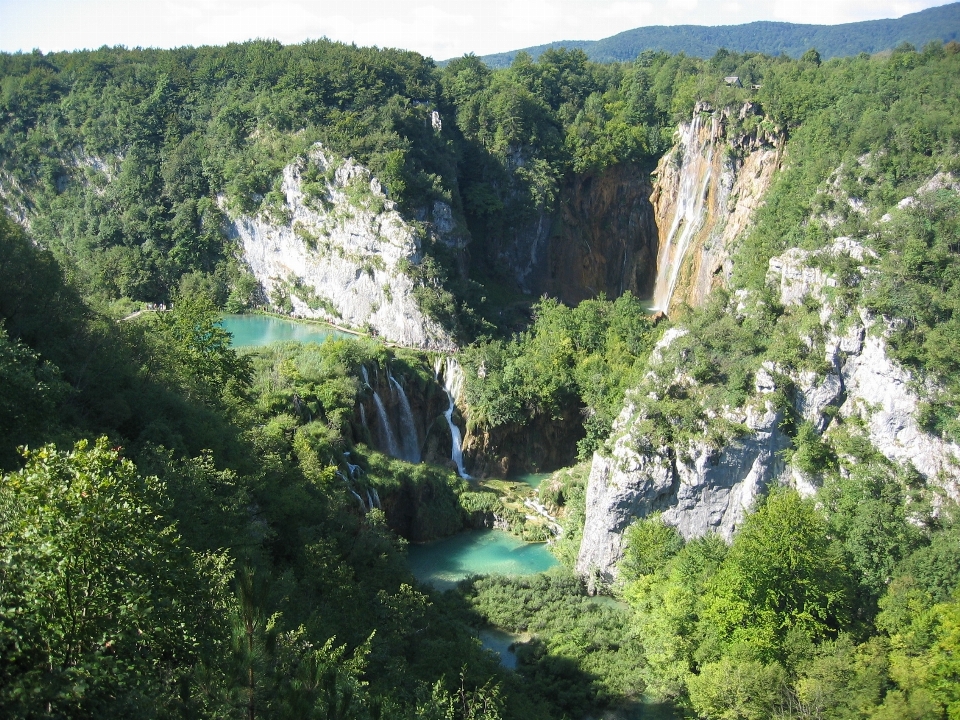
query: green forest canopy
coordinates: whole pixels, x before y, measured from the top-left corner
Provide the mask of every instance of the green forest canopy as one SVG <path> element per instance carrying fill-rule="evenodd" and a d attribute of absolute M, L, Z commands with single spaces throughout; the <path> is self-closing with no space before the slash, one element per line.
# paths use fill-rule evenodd
<path fill-rule="evenodd" d="M 2 56 L 2 177 L 8 201 L 30 211 L 30 235 L 7 218 L 0 220 L 0 381 L 0 465 L 0 701 L 18 717 L 78 717 L 557 718 L 653 698 L 698 717 L 952 718 L 958 712 L 958 527 L 955 508 L 908 470 L 881 457 L 851 425 L 825 439 L 795 422 L 792 451 L 822 487 L 815 501 L 785 490 L 760 503 L 729 547 L 713 536 L 685 543 L 653 516 L 630 529 L 621 595 L 631 608 L 598 609 L 569 574 L 530 581 L 483 580 L 445 597 L 417 585 L 403 563 L 404 544 L 377 509 L 361 514 L 342 473 L 344 451 L 361 464 L 372 487 L 433 498 L 422 519 L 435 536 L 464 527 L 463 483 L 445 469 L 388 460 L 359 443 L 352 419 L 363 365 L 417 366 L 374 342 L 350 340 L 237 354 L 217 329 L 218 305 L 243 303 L 242 272 L 222 234 L 221 194 L 229 211 L 268 208 L 279 169 L 317 139 L 371 166 L 407 211 L 442 197 L 464 214 L 479 250 L 530 213 L 552 208 L 567 177 L 659 157 L 699 99 L 721 106 L 752 100 L 763 112 L 734 130 L 752 133 L 761 122 L 785 136 L 787 161 L 736 256 L 735 288 L 752 291 L 757 313 L 737 316 L 724 292 L 680 320 L 692 331 L 672 350 L 704 394 L 652 398 L 663 437 L 681 443 L 713 406 L 742 402 L 764 357 L 816 369 L 815 352 L 800 341 L 819 308 L 779 308 L 763 287 L 768 259 L 791 246 L 819 250 L 837 233 L 861 238 L 878 252 L 879 281 L 861 284 L 849 267 L 831 267 L 846 280 L 836 298 L 902 320 L 889 345 L 900 362 L 944 386 L 923 408 L 926 427 L 951 437 L 956 414 L 956 198 L 946 190 L 900 210 L 895 205 L 938 171 L 956 171 L 960 141 L 957 45 L 898 48 L 889 58 L 791 59 L 720 51 L 709 60 L 650 52 L 628 64 L 598 65 L 579 52 L 549 52 L 493 72 L 471 56 L 439 69 L 415 54 L 315 43 L 294 47 L 258 42 L 224 48 Z M 523 423 L 563 407 L 590 409 L 584 453 L 603 444 L 628 383 L 640 377 L 655 333 L 630 296 L 568 308 L 548 299 L 538 305 L 532 327 L 515 337 L 479 320 L 463 329 L 482 338 L 464 354 L 465 367 L 486 365 L 498 393 L 468 386 L 485 424 Z M 480 649 L 473 632 L 487 621 L 533 634 L 518 654 L 518 673 L 505 673 Z M 447 283 L 454 315 L 484 307 L 450 260 L 435 248 L 434 272 Z M 173 313 L 141 323 L 114 323 L 110 303 L 178 298 Z M 572 476 L 551 498 L 583 512 L 582 478 Z M 824 189 L 829 185 L 864 201 L 864 214 Z M 432 107 L 447 118 L 440 136 L 426 129 Z M 757 91 L 726 87 L 727 73 L 763 86 Z M 518 167 L 509 160 L 518 151 L 531 161 Z"/>

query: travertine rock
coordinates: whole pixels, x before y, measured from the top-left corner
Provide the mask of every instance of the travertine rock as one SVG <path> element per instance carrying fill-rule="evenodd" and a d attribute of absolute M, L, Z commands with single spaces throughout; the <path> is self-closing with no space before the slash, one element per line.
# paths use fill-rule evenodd
<path fill-rule="evenodd" d="M 285 167 L 281 187 L 285 202 L 279 213 L 288 216 L 286 223 L 264 215 L 235 217 L 228 230 L 239 240 L 245 261 L 270 299 L 279 293 L 287 293 L 297 316 L 325 319 L 352 328 L 371 328 L 384 339 L 408 346 L 448 350 L 453 348 L 453 341 L 437 323 L 423 314 L 414 297 L 414 282 L 404 271 L 421 260 L 421 236 L 396 210 L 393 202 L 386 198 L 378 181 L 364 168 L 349 160 L 339 163 L 321 149 L 316 147 L 308 160 Z M 319 197 L 305 197 L 302 185 L 304 162 L 316 163 L 333 178 L 322 186 Z M 444 230 L 452 232 L 454 225 L 448 206 L 434 209 Z"/>
<path fill-rule="evenodd" d="M 652 201 L 655 209 L 659 238 L 654 306 L 667 313 L 679 303 L 697 307 L 714 288 L 726 282 L 732 270 L 730 255 L 734 239 L 748 227 L 754 210 L 761 204 L 781 160 L 782 138 L 757 131 L 748 136 L 732 137 L 728 131 L 730 114 L 728 109 L 715 111 L 705 104 L 699 104 L 690 123 L 682 123 L 677 130 L 675 149 L 662 157 L 657 166 Z M 741 119 L 755 110 L 749 103 L 740 110 Z"/>
<path fill-rule="evenodd" d="M 777 390 L 777 379 L 785 374 L 766 362 L 755 375 L 755 393 L 744 408 L 726 409 L 724 418 L 745 426 L 747 431 L 719 450 L 698 439 L 685 447 L 652 447 L 632 430 L 643 420 L 630 396 L 614 428 L 615 441 L 609 455 L 595 454 L 587 491 L 586 518 L 577 570 L 592 581 L 612 582 L 623 551 L 623 533 L 634 520 L 658 511 L 688 539 L 714 531 L 729 540 L 754 500 L 776 482 L 790 484 L 807 497 L 816 492 L 815 480 L 792 467 L 784 467 L 783 452 L 791 443 L 780 427 L 784 416 L 763 398 Z M 960 496 L 960 447 L 924 431 L 915 418 L 920 400 L 910 374 L 887 355 L 882 321 L 861 310 L 835 319 L 827 290 L 835 281 L 821 269 L 810 266 L 811 253 L 793 248 L 770 261 L 768 281 L 780 290 L 782 304 L 799 305 L 810 295 L 822 302 L 820 317 L 826 333 L 826 373 L 802 372 L 789 377 L 794 389 L 794 410 L 820 432 L 828 431 L 835 414 L 862 417 L 869 440 L 888 460 L 910 463 L 929 481 L 957 500 Z M 861 263 L 873 253 L 849 238 L 839 238 L 821 253 L 844 253 Z M 666 348 L 686 332 L 676 327 L 667 333 L 651 355 L 651 367 L 663 364 Z M 657 376 L 652 370 L 636 392 L 659 392 Z M 738 295 L 738 313 L 746 310 L 747 297 Z M 671 382 L 685 382 L 678 369 Z M 869 276 L 868 268 L 861 268 L 861 277 Z"/>

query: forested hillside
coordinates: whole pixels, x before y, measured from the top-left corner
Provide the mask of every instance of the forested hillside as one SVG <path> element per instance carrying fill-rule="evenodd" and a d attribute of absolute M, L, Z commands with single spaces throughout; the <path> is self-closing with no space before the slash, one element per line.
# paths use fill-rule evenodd
<path fill-rule="evenodd" d="M 704 26 L 698 25 L 654 26 L 633 29 L 596 41 L 560 41 L 522 50 L 536 58 L 549 49 L 583 50 L 593 62 L 627 62 L 647 50 L 687 54 L 695 57 L 708 58 L 721 48 L 741 52 L 760 52 L 770 55 L 785 54 L 795 59 L 811 48 L 816 48 L 824 58 L 843 57 L 865 52 L 871 54 L 890 50 L 904 42 L 920 46 L 932 41 L 946 42 L 959 39 L 960 31 L 960 5 L 953 3 L 905 15 L 899 18 L 865 21 L 835 25 L 813 25 L 763 21 L 737 25 Z M 508 67 L 520 50 L 483 56 L 482 61 L 494 68 Z"/>
<path fill-rule="evenodd" d="M 629 62 L 594 63 L 580 50 L 518 55 L 507 69 L 491 69 L 472 55 L 438 66 L 417 54 L 316 42 L 293 47 L 259 41 L 227 47 L 0 55 L 0 188 L 8 217 L 0 218 L 0 713 L 10 717 L 309 718 L 561 718 L 650 716 L 717 718 L 956 718 L 960 709 L 959 369 L 960 45 L 899 46 L 887 57 L 801 58 L 719 50 L 708 59 L 648 50 Z M 384 344 L 367 325 L 353 338 L 235 350 L 218 321 L 224 311 L 311 309 L 336 320 L 326 287 L 279 277 L 284 292 L 267 297 L 235 227 L 283 230 L 311 259 L 353 252 L 293 217 L 305 207 L 322 223 L 367 222 L 356 278 L 377 278 L 394 246 L 387 223 L 402 224 L 416 250 L 396 262 L 418 307 L 460 346 L 454 355 Z M 650 197 L 731 215 L 743 198 L 681 181 L 682 197 L 662 197 L 670 167 L 679 178 L 705 152 L 707 171 L 732 179 L 759 148 L 778 159 L 763 201 L 728 247 L 714 233 L 678 259 L 680 277 L 698 252 L 722 256 L 709 294 L 646 312 L 664 228 L 653 228 L 650 272 L 593 286 L 600 273 L 578 275 L 577 305 L 541 295 L 539 253 L 619 233 L 642 235 L 656 216 Z M 551 547 L 564 566 L 545 576 L 473 578 L 446 594 L 415 581 L 405 560 L 408 544 L 496 523 L 528 537 L 534 510 L 563 528 Z M 523 504 L 455 471 L 459 430 L 470 472 L 558 470 Z M 636 214 L 587 228 L 592 199 L 621 203 L 611 188 L 630 184 Z M 477 631 L 494 627 L 516 634 L 513 671 L 481 648 Z M 423 441 L 410 453 L 390 434 L 387 412 L 405 413 Z M 557 256 L 592 261 L 604 252 L 588 248 Z M 625 242 L 610 264 L 627 266 Z"/>

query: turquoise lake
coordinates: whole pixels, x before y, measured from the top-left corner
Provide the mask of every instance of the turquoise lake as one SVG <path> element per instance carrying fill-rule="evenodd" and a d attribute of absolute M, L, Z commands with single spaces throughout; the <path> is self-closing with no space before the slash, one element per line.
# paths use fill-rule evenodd
<path fill-rule="evenodd" d="M 495 653 L 499 656 L 501 665 L 506 668 L 511 669 L 515 669 L 517 664 L 517 658 L 513 650 L 510 649 L 512 645 L 520 640 L 522 637 L 497 628 L 486 628 L 479 631 L 479 637 L 482 647 Z"/>
<path fill-rule="evenodd" d="M 551 477 L 552 473 L 528 473 L 509 478 L 511 481 L 524 483 L 535 489 L 539 487 L 542 481 Z"/>
<path fill-rule="evenodd" d="M 545 571 L 558 564 L 556 558 L 550 553 L 545 544 L 526 543 L 504 531 L 496 530 L 470 530 L 444 539 L 420 545 L 410 545 L 408 549 L 409 567 L 416 578 L 441 590 L 453 588 L 459 581 L 476 574 L 528 575 Z"/>
<path fill-rule="evenodd" d="M 320 324 L 307 323 L 270 316 L 253 314 L 249 315 L 224 315 L 219 325 L 232 334 L 232 347 L 253 347 L 267 345 L 277 342 L 294 341 L 304 343 L 312 342 L 319 343 L 330 337 L 338 338 L 351 337 L 351 335 Z"/>

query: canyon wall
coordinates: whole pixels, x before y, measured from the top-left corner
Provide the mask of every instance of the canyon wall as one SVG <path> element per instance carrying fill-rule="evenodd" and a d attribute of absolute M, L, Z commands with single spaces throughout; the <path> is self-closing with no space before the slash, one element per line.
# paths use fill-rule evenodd
<path fill-rule="evenodd" d="M 628 291 L 640 297 L 649 296 L 656 270 L 657 232 L 650 197 L 653 191 L 649 178 L 649 169 L 635 164 L 618 164 L 600 172 L 575 176 L 569 179 L 561 190 L 555 210 L 550 213 L 540 213 L 528 222 L 506 230 L 503 238 L 490 240 L 492 253 L 521 291 L 536 298 L 545 293 L 571 305 L 603 293 L 612 299 Z"/>
<path fill-rule="evenodd" d="M 286 307 L 296 316 L 319 318 L 350 328 L 369 330 L 386 340 L 408 346 L 444 350 L 453 350 L 454 344 L 444 329 L 421 311 L 416 300 L 410 268 L 422 260 L 423 233 L 435 231 L 431 224 L 415 226 L 404 219 L 383 192 L 379 182 L 364 168 L 349 160 L 341 161 L 317 146 L 307 158 L 290 164 L 282 171 L 282 204 L 255 216 L 240 215 L 232 219 L 227 232 L 238 240 L 244 260 L 261 285 L 265 295 L 275 306 Z M 443 206 L 432 213 L 449 233 L 448 244 L 459 247 L 463 242 Z M 311 162 L 323 175 L 320 182 L 304 183 L 303 174 Z"/>
<path fill-rule="evenodd" d="M 960 447 L 923 429 L 916 419 L 920 399 L 912 375 L 887 355 L 884 322 L 862 309 L 836 313 L 829 290 L 837 281 L 824 271 L 824 255 L 846 255 L 857 264 L 870 252 L 849 238 L 840 238 L 817 254 L 794 248 L 770 260 L 767 280 L 785 306 L 800 305 L 811 297 L 820 304 L 826 372 L 788 370 L 768 361 L 754 374 L 754 393 L 742 407 L 729 408 L 703 421 L 701 430 L 690 439 L 671 444 L 653 443 L 648 432 L 651 422 L 638 399 L 663 396 L 673 389 L 696 392 L 695 384 L 669 356 L 670 346 L 687 332 L 679 327 L 668 331 L 650 358 L 650 374 L 631 392 L 614 428 L 607 451 L 594 456 L 587 492 L 585 529 L 576 568 L 594 583 L 612 583 L 623 551 L 623 533 L 634 520 L 658 512 L 687 539 L 715 531 L 729 541 L 755 500 L 773 484 L 791 484 L 804 495 L 816 491 L 815 481 L 785 463 L 784 452 L 792 442 L 783 430 L 783 397 L 791 397 L 793 416 L 809 422 L 820 433 L 829 433 L 838 420 L 859 419 L 847 428 L 862 426 L 865 438 L 891 462 L 912 466 L 928 483 L 954 499 L 960 499 Z M 731 297 L 730 313 L 746 312 L 748 294 Z M 740 429 L 717 445 L 715 428 L 723 424 Z M 861 278 L 871 271 L 861 266 Z"/>

